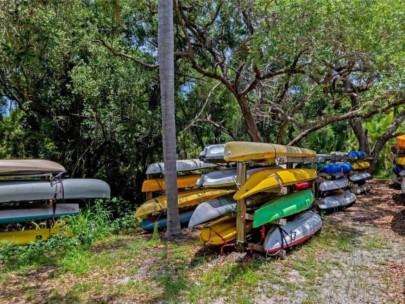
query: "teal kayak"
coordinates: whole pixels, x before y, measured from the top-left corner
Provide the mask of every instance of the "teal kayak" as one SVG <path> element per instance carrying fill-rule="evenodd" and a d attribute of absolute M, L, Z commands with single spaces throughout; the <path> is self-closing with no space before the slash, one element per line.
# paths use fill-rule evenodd
<path fill-rule="evenodd" d="M 267 223 L 298 213 L 305 210 L 309 208 L 314 201 L 314 196 L 311 190 L 303 190 L 305 191 L 300 191 L 281 197 L 276 198 L 270 201 L 263 206 L 259 209 L 255 211 L 254 215 L 253 228 L 256 228 Z"/>

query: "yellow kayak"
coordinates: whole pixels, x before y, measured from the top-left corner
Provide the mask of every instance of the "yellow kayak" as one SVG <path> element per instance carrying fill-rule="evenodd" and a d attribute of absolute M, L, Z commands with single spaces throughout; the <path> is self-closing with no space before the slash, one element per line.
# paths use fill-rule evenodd
<path fill-rule="evenodd" d="M 353 164 L 352 166 L 354 170 L 361 170 L 366 169 L 370 167 L 370 163 L 366 161 L 358 161 L 354 163 Z"/>
<path fill-rule="evenodd" d="M 210 200 L 233 193 L 236 190 L 208 189 L 203 190 L 194 190 L 186 191 L 178 193 L 178 204 L 179 208 L 191 206 Z M 135 217 L 139 217 L 151 214 L 155 212 L 161 211 L 167 209 L 167 202 L 166 195 L 162 195 L 147 201 L 140 206 L 135 213 Z"/>
<path fill-rule="evenodd" d="M 400 165 L 405 166 L 405 157 L 399 157 L 398 159 L 397 157 L 396 164 Z"/>
<path fill-rule="evenodd" d="M 401 150 L 405 150 L 405 135 L 401 135 L 396 137 L 396 145 L 397 149 Z"/>
<path fill-rule="evenodd" d="M 233 241 L 236 237 L 237 232 L 236 229 L 236 220 L 235 216 L 227 215 L 212 223 L 208 227 L 201 230 L 200 235 L 200 239 L 205 243 L 215 245 L 221 245 Z M 252 221 L 246 221 L 246 234 L 252 230 Z"/>
<path fill-rule="evenodd" d="M 18 231 L 0 232 L 0 246 L 4 246 L 5 244 L 18 245 L 25 245 L 35 241 L 35 240 L 39 239 L 45 242 L 50 236 L 55 235 L 61 235 L 65 237 L 69 237 L 74 236 L 72 232 L 59 227 L 54 227 L 50 229 L 39 229 Z"/>
<path fill-rule="evenodd" d="M 166 190 L 165 178 L 160 178 L 158 179 L 149 179 L 144 181 L 142 187 L 142 192 L 149 192 L 162 191 Z M 188 175 L 186 176 L 178 176 L 177 179 L 177 185 L 178 189 L 189 188 L 197 187 L 196 186 L 196 182 L 200 177 L 200 175 Z"/>
<path fill-rule="evenodd" d="M 290 146 L 287 146 L 275 144 L 260 143 L 248 142 L 229 142 L 225 144 L 224 157 L 227 162 L 234 161 L 261 160 L 268 162 L 274 163 L 277 158 L 289 157 L 294 158 L 316 158 L 316 152 L 312 150 Z"/>
<path fill-rule="evenodd" d="M 279 192 L 282 187 L 293 185 L 297 183 L 302 182 L 313 180 L 317 178 L 317 173 L 315 169 L 285 169 L 276 172 L 272 174 L 265 176 L 257 174 L 262 172 L 254 173 L 239 190 L 235 193 L 233 198 L 236 200 L 239 200 L 250 196 L 256 193 L 261 192 Z"/>

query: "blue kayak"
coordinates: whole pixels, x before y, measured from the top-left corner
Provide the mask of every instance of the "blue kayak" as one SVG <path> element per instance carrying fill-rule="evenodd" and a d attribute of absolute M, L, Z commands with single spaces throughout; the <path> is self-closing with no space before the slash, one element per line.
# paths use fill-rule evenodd
<path fill-rule="evenodd" d="M 167 227 L 167 221 L 166 217 L 161 217 L 161 218 L 154 220 L 148 219 L 144 219 L 141 224 L 141 226 L 145 231 L 149 231 L 150 232 L 154 230 L 154 226 L 156 221 L 158 224 L 158 228 L 159 230 L 168 228 Z M 184 212 L 179 214 L 180 218 L 180 225 L 183 226 L 187 226 L 190 219 L 194 211 L 195 210 L 191 210 L 191 211 Z"/>
<path fill-rule="evenodd" d="M 321 173 L 332 174 L 343 173 L 347 173 L 353 170 L 353 168 L 351 164 L 346 162 L 341 162 L 337 163 L 330 163 L 325 165 L 320 171 Z"/>
<path fill-rule="evenodd" d="M 353 158 L 355 159 L 360 158 L 364 158 L 366 157 L 366 153 L 362 151 L 353 151 L 353 150 L 348 153 L 348 158 Z"/>
<path fill-rule="evenodd" d="M 397 165 L 393 168 L 393 172 L 397 175 L 403 170 L 405 170 L 405 167 L 398 165 Z"/>

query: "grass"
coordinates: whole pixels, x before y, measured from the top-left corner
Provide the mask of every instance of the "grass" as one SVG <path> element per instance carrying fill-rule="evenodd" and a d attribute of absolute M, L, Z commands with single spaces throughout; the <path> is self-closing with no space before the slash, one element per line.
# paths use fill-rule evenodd
<path fill-rule="evenodd" d="M 0 295 L 0 301 L 11 301 L 21 295 L 26 301 L 58 303 L 69 302 L 124 302 L 211 303 L 217 300 L 239 303 L 250 303 L 262 295 L 262 302 L 271 301 L 286 302 L 293 297 L 304 303 L 315 303 L 324 301 L 318 290 L 335 273 L 339 273 L 348 283 L 340 287 L 350 293 L 355 286 L 368 286 L 362 276 L 372 276 L 373 269 L 365 264 L 357 265 L 358 261 L 348 263 L 347 259 L 357 256 L 362 252 L 379 254 L 390 249 L 393 245 L 377 234 L 367 234 L 356 229 L 332 224 L 326 219 L 321 233 L 287 255 L 287 260 L 273 259 L 267 262 L 262 255 L 255 253 L 251 262 L 238 263 L 230 256 L 223 256 L 207 251 L 201 252 L 202 245 L 196 240 L 186 240 L 179 243 L 168 243 L 161 241 L 156 231 L 152 236 L 143 236 L 132 232 L 127 234 L 116 234 L 111 226 L 98 229 L 97 225 L 105 225 L 104 219 L 93 220 L 88 214 L 79 222 L 86 227 L 90 226 L 91 238 L 81 236 L 68 240 L 59 240 L 22 247 L 7 248 L 2 251 L 2 264 L 0 264 L 0 288 L 5 289 L 5 293 Z M 386 287 L 391 285 L 390 280 L 383 280 Z M 342 282 L 334 280 L 332 287 Z M 21 255 L 19 259 L 14 258 L 17 253 Z"/>

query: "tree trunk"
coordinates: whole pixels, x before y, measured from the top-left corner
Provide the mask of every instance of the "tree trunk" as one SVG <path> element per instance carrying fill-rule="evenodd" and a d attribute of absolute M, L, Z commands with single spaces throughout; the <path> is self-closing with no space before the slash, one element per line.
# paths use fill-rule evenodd
<path fill-rule="evenodd" d="M 235 97 L 237 98 L 237 99 L 242 112 L 243 117 L 245 121 L 247 127 L 247 131 L 252 141 L 257 142 L 261 142 L 262 140 L 258 130 L 252 114 L 249 108 L 248 102 L 244 95 L 240 95 Z"/>
<path fill-rule="evenodd" d="M 162 120 L 163 150 L 164 154 L 166 191 L 167 203 L 167 226 L 166 237 L 172 237 L 181 233 L 180 227 L 178 203 L 177 181 L 176 160 L 176 140 L 175 117 L 174 94 L 174 42 L 173 19 L 173 0 L 159 0 L 158 7 L 158 43 L 159 65 L 162 112 Z"/>
<path fill-rule="evenodd" d="M 405 119 L 405 110 L 398 115 L 397 115 L 392 124 L 388 127 L 386 131 L 383 135 L 379 137 L 374 146 L 372 150 L 373 161 L 372 165 L 373 171 L 378 159 L 379 155 L 387 141 L 391 138 L 395 136 L 394 134 L 395 132 Z"/>
<path fill-rule="evenodd" d="M 359 143 L 359 148 L 357 148 L 361 151 L 363 151 L 367 154 L 370 154 L 370 149 L 369 140 L 367 132 L 367 130 L 364 130 L 362 123 L 362 119 L 360 118 L 355 118 L 351 120 L 350 119 L 350 124 L 357 139 Z"/>

